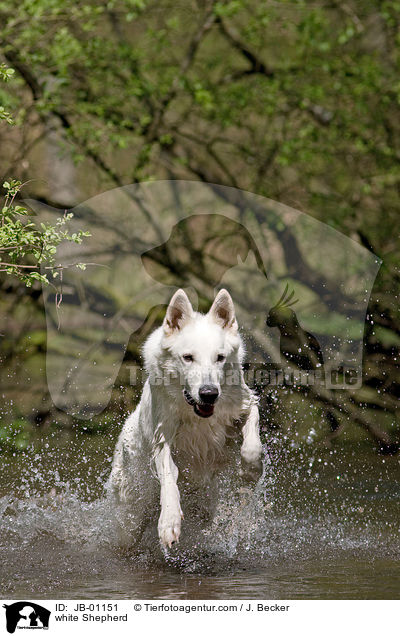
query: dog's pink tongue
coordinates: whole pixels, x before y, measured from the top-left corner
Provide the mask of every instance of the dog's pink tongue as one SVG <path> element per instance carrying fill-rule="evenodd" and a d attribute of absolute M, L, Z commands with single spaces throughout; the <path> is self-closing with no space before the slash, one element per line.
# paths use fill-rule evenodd
<path fill-rule="evenodd" d="M 199 405 L 201 404 L 196 404 L 196 409 L 199 415 L 203 417 L 208 417 L 212 415 L 214 411 L 214 405 L 209 405 L 205 404 Z"/>

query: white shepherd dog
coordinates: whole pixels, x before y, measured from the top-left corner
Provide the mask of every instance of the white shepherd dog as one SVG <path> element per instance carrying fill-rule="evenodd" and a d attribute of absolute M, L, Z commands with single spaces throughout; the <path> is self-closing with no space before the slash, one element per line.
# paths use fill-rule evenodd
<path fill-rule="evenodd" d="M 204 485 L 229 462 L 242 477 L 255 480 L 260 477 L 262 469 L 262 447 L 259 435 L 259 415 L 256 397 L 244 381 L 241 365 L 244 355 L 244 348 L 238 329 L 233 303 L 229 293 L 223 288 L 217 295 L 207 315 L 195 312 L 185 292 L 179 289 L 173 296 L 167 309 L 163 325 L 152 333 L 144 345 L 145 368 L 148 375 L 139 404 L 126 421 L 117 443 L 108 488 L 124 514 L 120 517 L 126 519 L 123 536 L 133 544 L 140 540 L 143 530 L 157 509 L 157 499 L 160 495 L 161 509 L 158 522 L 158 533 L 162 546 L 169 547 L 179 540 L 183 516 L 179 486 L 183 490 L 185 482 L 203 484 L 201 488 L 202 499 L 206 499 Z M 235 428 L 242 436 L 240 459 L 228 452 L 229 441 Z M 183 510 L 190 510 L 190 500 L 182 502 Z"/>

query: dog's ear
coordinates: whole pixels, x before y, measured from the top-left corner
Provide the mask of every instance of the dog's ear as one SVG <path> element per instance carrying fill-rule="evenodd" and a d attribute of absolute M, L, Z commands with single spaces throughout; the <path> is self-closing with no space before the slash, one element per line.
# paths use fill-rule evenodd
<path fill-rule="evenodd" d="M 193 309 L 188 297 L 182 289 L 179 289 L 173 296 L 169 304 L 163 324 L 165 333 L 169 334 L 176 330 L 180 330 L 184 325 L 193 315 Z"/>
<path fill-rule="evenodd" d="M 210 317 L 224 328 L 237 329 L 237 322 L 236 322 L 234 305 L 231 297 L 227 290 L 221 289 L 218 293 L 209 311 Z"/>

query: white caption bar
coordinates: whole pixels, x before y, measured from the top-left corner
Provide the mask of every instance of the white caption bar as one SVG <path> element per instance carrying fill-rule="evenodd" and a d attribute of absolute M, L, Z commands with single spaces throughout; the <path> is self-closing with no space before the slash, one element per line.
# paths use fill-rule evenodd
<path fill-rule="evenodd" d="M 246 629 L 257 628 L 260 634 L 290 634 L 294 636 L 326 636 L 342 634 L 361 633 L 365 636 L 381 633 L 398 625 L 399 601 L 367 601 L 251 600 L 203 600 L 199 601 L 165 600 L 42 600 L 0 600 L 0 634 L 13 633 L 19 636 L 28 636 L 35 630 L 35 636 L 55 634 L 91 635 L 106 634 L 124 635 L 143 634 L 142 630 L 150 630 L 153 635 L 159 630 L 165 636 L 169 634 L 187 634 L 187 630 L 212 630 L 211 634 L 233 630 L 244 634 Z"/>

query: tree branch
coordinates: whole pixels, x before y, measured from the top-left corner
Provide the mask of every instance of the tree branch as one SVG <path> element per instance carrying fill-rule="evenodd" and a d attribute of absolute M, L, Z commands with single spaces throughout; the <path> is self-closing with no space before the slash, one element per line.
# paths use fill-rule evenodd
<path fill-rule="evenodd" d="M 243 72 L 245 74 L 257 73 L 265 75 L 266 77 L 273 78 L 275 75 L 275 71 L 269 67 L 258 57 L 241 41 L 237 37 L 229 27 L 224 22 L 221 17 L 218 17 L 217 22 L 221 32 L 234 48 L 239 52 L 250 62 L 251 68 Z"/>

